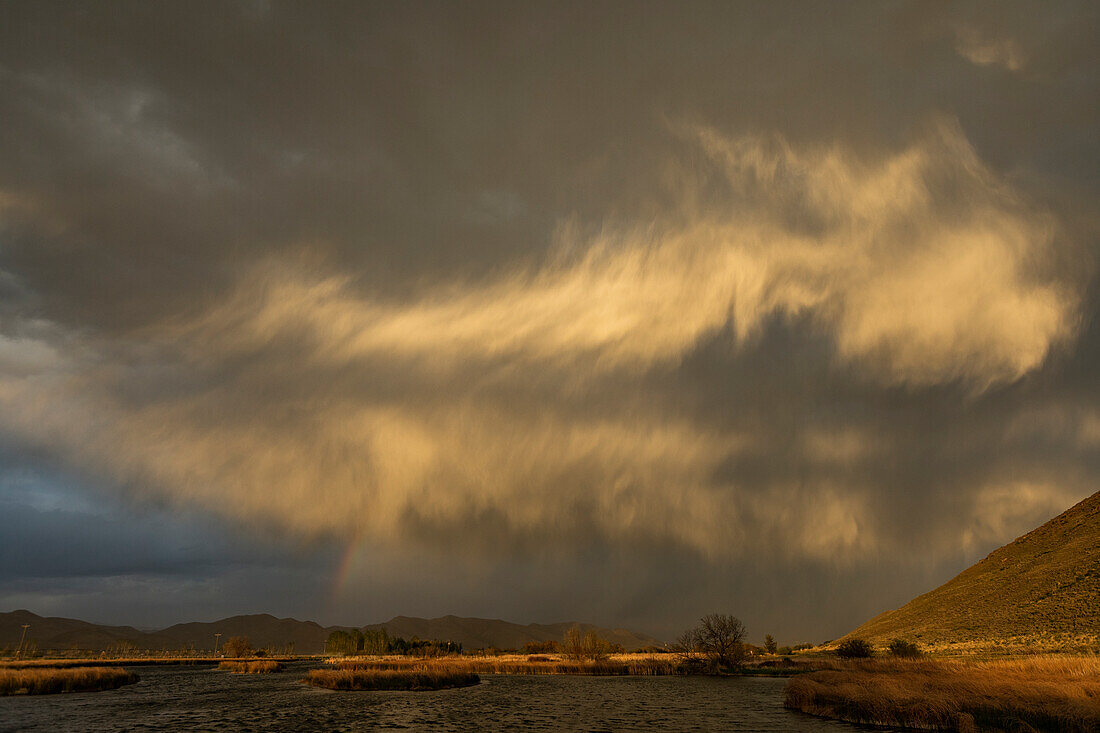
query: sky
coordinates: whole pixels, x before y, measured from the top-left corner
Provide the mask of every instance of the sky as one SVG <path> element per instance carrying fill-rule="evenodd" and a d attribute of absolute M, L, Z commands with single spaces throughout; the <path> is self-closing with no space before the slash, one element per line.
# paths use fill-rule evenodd
<path fill-rule="evenodd" d="M 146 628 L 258 611 L 355 626 L 403 615 L 494 617 L 525 623 L 577 620 L 673 638 L 707 612 L 737 614 L 757 642 L 770 632 L 781 644 L 831 639 L 925 591 L 1100 488 L 1100 257 L 1099 9 L 1095 3 L 83 3 L 0 2 L 0 607 Z"/>

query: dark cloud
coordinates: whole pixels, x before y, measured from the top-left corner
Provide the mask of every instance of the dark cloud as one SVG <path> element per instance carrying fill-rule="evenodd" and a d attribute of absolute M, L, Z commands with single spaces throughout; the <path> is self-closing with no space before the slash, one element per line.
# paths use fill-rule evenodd
<path fill-rule="evenodd" d="M 212 608 L 217 589 L 234 582 L 240 605 L 281 603 L 264 582 L 283 574 L 300 595 L 295 612 L 329 621 L 363 622 L 398 613 L 499 615 L 542 621 L 578 618 L 670 635 L 702 612 L 728 607 L 758 630 L 806 638 L 829 637 L 946 579 L 977 557 L 1092 492 L 1100 464 L 1100 397 L 1097 393 L 1097 13 L 1095 6 L 868 4 L 432 4 L 122 4 L 6 4 L 0 29 L 0 430 L 4 453 L 33 472 L 61 470 L 91 510 L 44 503 L 53 479 L 2 500 L 19 527 L 3 536 L 4 556 L 20 557 L 4 596 L 38 599 L 52 611 L 114 613 L 100 593 L 106 578 L 128 578 L 130 598 L 169 613 L 152 599 L 174 587 L 182 609 Z M 341 571 L 330 548 L 349 548 Z"/>
<path fill-rule="evenodd" d="M 335 547 L 322 543 L 288 543 L 272 536 L 190 511 L 167 512 L 146 504 L 129 505 L 77 484 L 62 474 L 38 470 L 16 460 L 0 473 L 0 509 L 5 519 L 5 531 L 0 537 L 0 552 L 6 560 L 0 571 L 0 595 L 10 607 L 31 607 L 44 614 L 81 614 L 106 622 L 123 617 L 144 627 L 179 622 L 182 608 L 196 617 L 226 616 L 269 606 L 287 614 L 330 614 L 327 576 L 336 562 Z"/>

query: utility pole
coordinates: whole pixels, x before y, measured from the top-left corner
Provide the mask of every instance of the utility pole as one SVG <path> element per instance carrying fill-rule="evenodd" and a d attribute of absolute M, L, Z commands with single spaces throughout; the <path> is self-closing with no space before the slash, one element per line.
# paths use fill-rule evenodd
<path fill-rule="evenodd" d="M 221 633 L 215 633 L 215 641 L 214 656 L 217 657 L 218 655 L 218 648 L 220 644 L 219 640 L 220 640 Z"/>
<path fill-rule="evenodd" d="M 24 643 L 27 630 L 29 628 L 29 624 L 22 624 L 22 633 L 18 651 L 17 654 L 17 658 L 21 658 Z"/>

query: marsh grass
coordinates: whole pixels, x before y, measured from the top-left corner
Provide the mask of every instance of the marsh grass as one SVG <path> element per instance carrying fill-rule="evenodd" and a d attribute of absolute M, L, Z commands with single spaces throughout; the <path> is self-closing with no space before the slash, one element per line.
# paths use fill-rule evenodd
<path fill-rule="evenodd" d="M 106 658 L 60 659 L 11 660 L 0 662 L 0 669 L 84 668 L 96 664 L 106 664 L 112 667 L 131 666 L 195 666 L 216 664 L 219 660 L 212 657 L 203 658 L 195 657 L 183 657 L 181 658 Z"/>
<path fill-rule="evenodd" d="M 70 668 L 91 666 L 97 663 L 113 667 L 130 666 L 192 666 L 217 665 L 224 659 L 220 657 L 131 657 L 129 658 L 106 658 L 102 659 L 90 658 L 74 659 L 64 658 L 0 661 L 0 669 Z M 282 662 L 293 661 L 297 657 L 282 656 L 267 659 L 267 661 L 278 661 Z"/>
<path fill-rule="evenodd" d="M 273 660 L 256 660 L 254 661 L 223 661 L 218 666 L 219 669 L 227 670 L 236 674 L 257 674 L 281 672 L 284 668 L 281 662 Z"/>
<path fill-rule="evenodd" d="M 139 676 L 124 669 L 107 667 L 80 667 L 76 668 L 0 669 L 0 695 L 39 694 L 92 691 L 113 689 L 139 681 Z"/>
<path fill-rule="evenodd" d="M 412 671 L 416 670 L 480 674 L 546 675 L 589 675 L 598 676 L 635 675 L 673 675 L 682 673 L 677 659 L 673 657 L 663 658 L 649 656 L 641 657 L 626 655 L 622 657 L 593 661 L 575 661 L 539 655 L 538 657 L 510 656 L 477 658 L 465 657 L 442 657 L 429 659 L 377 658 L 336 661 L 335 667 L 340 670 Z"/>
<path fill-rule="evenodd" d="M 1007 730 L 1100 731 L 1100 658 L 1094 657 L 1047 657 L 975 662 L 918 660 L 898 660 L 837 663 L 834 669 L 813 672 L 792 678 L 786 688 L 785 706 L 811 714 L 865 724 L 955 731 Z"/>
<path fill-rule="evenodd" d="M 432 668 L 398 670 L 386 669 L 360 669 L 311 670 L 302 681 L 328 689 L 350 691 L 395 690 L 428 691 L 475 685 L 480 682 L 479 675 L 469 672 Z"/>

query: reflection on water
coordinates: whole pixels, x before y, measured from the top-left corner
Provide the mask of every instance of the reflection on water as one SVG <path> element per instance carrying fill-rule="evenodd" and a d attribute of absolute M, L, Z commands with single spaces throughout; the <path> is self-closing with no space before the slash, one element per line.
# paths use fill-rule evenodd
<path fill-rule="evenodd" d="M 539 730 L 547 731 L 855 731 L 857 727 L 786 711 L 782 706 L 783 679 L 760 678 L 504 676 L 485 675 L 479 686 L 431 692 L 335 692 L 309 687 L 298 682 L 305 670 L 318 665 L 301 663 L 280 674 L 236 675 L 210 668 L 137 667 L 141 682 L 117 690 L 76 694 L 0 698 L 0 731 L 311 731 L 358 731 L 388 729 L 443 731 Z"/>

